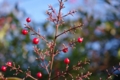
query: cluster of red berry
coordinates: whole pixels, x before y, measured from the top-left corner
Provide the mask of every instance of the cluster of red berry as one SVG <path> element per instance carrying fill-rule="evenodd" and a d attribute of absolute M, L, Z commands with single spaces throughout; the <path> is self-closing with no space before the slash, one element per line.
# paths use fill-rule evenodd
<path fill-rule="evenodd" d="M 32 40 L 33 44 L 38 44 L 39 43 L 39 39 L 37 38 L 35 38 Z M 70 62 L 69 58 L 65 58 L 64 61 L 65 64 L 69 64 Z M 28 33 L 28 31 L 24 29 L 23 28 L 22 33 L 23 35 L 27 35 Z M 83 42 L 83 38 L 79 37 L 77 41 L 77 42 L 82 43 Z M 68 51 L 68 48 L 66 48 L 68 47 L 64 48 L 61 50 L 65 53 L 69 52 Z M 37 78 L 38 76 L 39 78 L 43 76 L 42 75 L 39 71 L 37 74 Z M 28 18 L 26 20 L 27 23 L 31 22 L 31 20 L 32 19 Z"/>
<path fill-rule="evenodd" d="M 38 44 L 39 43 L 39 39 L 37 38 L 35 38 L 32 40 L 33 44 Z M 65 58 L 64 61 L 65 64 L 69 64 L 70 61 L 69 58 Z M 23 35 L 27 35 L 28 33 L 28 31 L 24 29 L 23 28 L 22 33 Z M 84 42 L 83 41 L 83 38 L 79 37 L 77 41 L 80 43 Z M 68 47 L 64 48 L 61 50 L 65 53 L 69 52 L 68 51 L 68 48 L 66 48 Z M 26 20 L 27 23 L 31 22 L 31 20 L 32 19 L 28 18 Z"/>
<path fill-rule="evenodd" d="M 70 62 L 69 58 L 65 58 L 64 61 L 65 64 L 69 64 Z M 77 41 L 77 42 L 82 43 L 83 42 L 83 38 L 79 37 Z M 68 47 L 64 48 L 61 50 L 65 53 L 69 52 L 68 51 L 68 48 L 66 48 Z"/>
<path fill-rule="evenodd" d="M 8 62 L 7 61 L 6 66 L 2 66 L 1 69 L 1 71 L 5 72 L 7 69 L 7 67 L 12 67 L 12 62 Z M 39 39 L 35 37 L 34 39 L 33 37 L 32 43 L 34 44 L 38 44 L 39 43 Z M 28 34 L 28 30 L 24 29 L 23 28 L 22 33 L 23 35 L 27 35 Z M 69 58 L 65 58 L 64 61 L 65 64 L 69 64 L 70 62 Z M 35 75 L 39 78 L 43 77 L 42 76 L 42 73 L 40 72 L 39 72 Z M 68 47 L 66 47 L 61 50 L 65 53 L 69 52 L 68 51 Z M 77 41 L 77 42 L 82 43 L 83 42 L 83 38 L 79 37 Z M 31 19 L 28 17 L 26 20 L 27 23 L 31 22 Z"/>
<path fill-rule="evenodd" d="M 38 44 L 39 43 L 39 39 L 37 38 L 35 38 L 32 40 L 33 44 Z M 22 33 L 23 35 L 27 35 L 28 34 L 28 30 L 24 29 L 23 28 Z M 26 20 L 27 23 L 31 22 L 31 19 L 28 17 Z"/>
<path fill-rule="evenodd" d="M 6 66 L 2 66 L 1 69 L 2 72 L 5 72 L 7 69 L 7 67 L 12 67 L 12 62 L 8 62 L 7 61 Z M 32 40 L 33 44 L 38 44 L 39 43 L 39 39 L 37 38 L 35 38 Z M 28 34 L 28 30 L 24 29 L 23 28 L 22 33 L 23 35 L 27 35 Z M 40 72 L 39 72 L 35 75 L 39 78 L 43 77 L 42 76 L 42 73 Z M 31 20 L 32 19 L 28 18 L 26 20 L 27 23 L 31 22 Z"/>
<path fill-rule="evenodd" d="M 2 72 L 5 72 L 7 69 L 7 67 L 12 67 L 12 62 L 8 62 L 7 61 L 6 66 L 2 66 L 1 69 Z M 39 78 L 43 77 L 42 76 L 42 73 L 40 72 L 39 72 L 35 75 Z"/>
<path fill-rule="evenodd" d="M 39 43 L 39 39 L 37 38 L 35 38 L 32 40 L 33 44 L 38 44 Z M 69 58 L 65 58 L 64 61 L 65 64 L 69 64 L 70 62 Z M 28 33 L 28 31 L 24 29 L 23 28 L 22 33 L 23 35 L 27 35 Z M 80 43 L 84 42 L 83 41 L 83 38 L 79 37 L 77 41 Z M 68 51 L 68 48 L 66 48 L 68 47 L 64 48 L 61 50 L 65 53 L 69 52 Z M 28 22 L 31 22 L 31 20 L 32 19 L 28 18 L 27 17 L 26 22 L 30 23 Z"/>
<path fill-rule="evenodd" d="M 9 66 L 12 66 L 12 62 L 7 62 L 6 65 L 1 67 L 1 71 L 5 72 L 7 69 L 7 67 L 5 67 L 7 66 L 11 67 Z"/>
<path fill-rule="evenodd" d="M 32 43 L 34 44 L 38 44 L 39 43 L 39 39 L 35 37 L 34 39 L 33 37 Z M 28 34 L 28 30 L 24 29 L 23 28 L 22 33 L 23 35 L 27 35 Z M 42 77 L 42 73 L 40 72 L 38 72 L 37 75 L 38 78 L 41 78 Z M 26 17 L 26 21 L 27 23 L 31 22 L 31 19 L 28 17 L 27 19 Z"/>

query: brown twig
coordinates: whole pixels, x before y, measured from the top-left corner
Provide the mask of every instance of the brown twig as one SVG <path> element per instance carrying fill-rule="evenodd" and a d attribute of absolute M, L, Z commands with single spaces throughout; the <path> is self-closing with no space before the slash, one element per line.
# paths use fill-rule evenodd
<path fill-rule="evenodd" d="M 51 61 L 50 68 L 49 79 L 47 80 L 51 80 L 51 77 L 53 65 L 55 55 L 53 54 L 57 51 L 55 51 L 56 41 L 57 37 L 56 37 L 58 32 L 58 28 L 60 24 L 59 23 L 60 19 L 61 21 L 61 11 L 63 8 L 64 7 L 63 0 L 58 0 L 59 2 L 59 7 L 60 5 L 59 10 L 57 17 L 56 27 L 54 28 L 56 28 L 55 31 L 55 35 L 53 41 L 53 47 L 51 51 Z M 50 15 L 50 17 L 51 17 L 51 16 Z"/>
<path fill-rule="evenodd" d="M 63 32 L 57 35 L 56 37 L 58 37 L 63 34 L 65 34 L 65 33 L 76 29 L 83 26 L 82 24 L 80 25 L 75 27 L 69 28 L 71 29 L 66 30 Z"/>
<path fill-rule="evenodd" d="M 31 27 L 29 25 L 25 24 L 26 28 L 30 29 L 33 33 L 34 31 L 34 34 L 38 35 L 39 37 L 47 43 L 49 42 L 41 35 L 37 32 Z"/>
<path fill-rule="evenodd" d="M 58 0 L 60 5 L 58 14 L 57 19 L 57 24 L 59 24 L 59 21 L 62 20 L 61 10 L 64 8 L 63 0 Z"/>
<path fill-rule="evenodd" d="M 69 15 L 70 15 L 74 16 L 72 15 L 78 11 L 71 11 L 66 14 L 61 17 L 65 17 Z"/>
<path fill-rule="evenodd" d="M 55 48 L 56 42 L 56 38 L 57 40 L 56 36 L 58 31 L 58 26 L 60 25 L 56 25 L 55 35 L 53 43 L 53 48 L 51 52 L 51 61 L 50 68 L 49 79 L 47 80 L 50 80 L 52 72 L 53 65 L 54 57 Z"/>
<path fill-rule="evenodd" d="M 41 53 L 37 47 L 34 47 L 34 51 L 38 56 L 39 57 L 35 59 L 42 61 L 44 65 L 45 66 L 39 65 L 46 70 L 49 75 L 49 71 L 48 68 L 50 64 L 50 62 L 46 65 L 45 61 L 44 63 L 45 58 L 44 55 L 46 54 L 42 54 L 42 51 Z"/>
<path fill-rule="evenodd" d="M 73 70 L 78 67 L 82 67 L 84 65 L 89 64 L 89 61 L 84 61 L 86 62 L 78 62 L 78 64 L 69 69 L 66 70 L 60 74 L 52 78 L 51 80 L 54 80 L 58 77 L 66 75 L 66 73 L 67 73 Z"/>
<path fill-rule="evenodd" d="M 106 71 L 108 75 L 107 79 L 106 80 L 112 79 L 111 78 L 112 75 L 118 76 L 115 74 L 114 73 L 115 71 L 120 69 L 120 64 L 117 68 L 113 66 L 113 71 L 109 72 L 107 69 Z"/>
<path fill-rule="evenodd" d="M 20 66 L 18 66 L 18 69 L 15 65 L 14 63 L 12 66 L 6 65 L 12 69 L 10 70 L 15 70 L 16 72 L 15 76 L 16 75 L 19 73 L 25 73 L 27 78 L 28 77 L 29 77 L 34 80 L 39 80 L 35 78 L 31 75 L 29 71 L 25 72 L 20 69 Z"/>

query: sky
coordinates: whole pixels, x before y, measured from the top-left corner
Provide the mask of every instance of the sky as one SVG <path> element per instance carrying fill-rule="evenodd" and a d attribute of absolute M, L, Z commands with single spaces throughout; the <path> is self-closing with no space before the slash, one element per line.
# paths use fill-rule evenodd
<path fill-rule="evenodd" d="M 17 2 L 19 3 L 18 6 L 19 4 L 19 9 L 24 10 L 27 14 L 26 18 L 27 16 L 29 17 L 36 22 L 43 22 L 45 21 L 47 17 L 45 13 L 48 8 L 48 5 L 52 5 L 55 9 L 58 9 L 58 0 L 0 0 L 0 7 L 3 2 L 7 2 L 9 4 L 9 8 L 8 6 L 7 10 L 4 10 L 3 8 L 2 12 L 5 11 L 9 10 L 8 11 L 8 12 L 14 8 L 14 4 Z M 102 0 L 68 0 L 65 4 L 65 9 L 63 9 L 63 12 L 64 14 L 71 10 L 74 10 L 78 8 L 83 9 L 81 10 L 89 12 L 90 15 L 94 13 L 95 17 L 98 17 L 103 16 L 107 13 L 105 13 L 106 9 L 112 9 L 108 6 L 110 5 L 104 4 L 103 5 Z M 72 17 L 70 15 L 69 18 L 71 19 L 75 19 L 80 17 L 77 15 Z M 95 13 L 96 11 L 97 13 L 97 14 Z"/>
<path fill-rule="evenodd" d="M 10 6 L 8 10 L 10 10 L 8 12 L 13 8 L 15 3 L 17 2 L 20 4 L 18 4 L 20 9 L 24 10 L 28 15 L 28 17 L 30 17 L 36 22 L 41 22 L 45 20 L 47 19 L 45 18 L 47 18 L 45 13 L 48 8 L 48 5 L 52 5 L 56 10 L 58 7 L 58 0 L 0 0 L 0 3 L 6 2 L 7 1 Z M 65 13 L 66 13 L 71 10 L 75 9 L 76 7 L 80 5 L 80 1 L 82 0 L 70 0 L 66 2 L 65 5 L 66 8 L 62 11 Z"/>
<path fill-rule="evenodd" d="M 20 4 L 20 8 L 22 9 L 26 9 L 25 10 L 28 14 L 29 15 L 36 21 L 38 21 L 42 20 L 42 21 L 46 19 L 46 17 L 45 13 L 48 8 L 48 5 L 52 5 L 54 8 L 58 8 L 58 1 L 56 0 L 42 0 L 41 1 L 39 0 L 40 1 L 36 0 L 32 1 L 34 0 L 30 0 L 25 2 L 24 1 Z M 71 7 L 70 4 L 68 2 L 64 4 L 67 4 L 65 6 L 67 7 L 62 11 L 66 13 L 67 12 L 71 9 L 72 6 L 74 7 L 77 5 L 73 5 L 71 3 Z"/>

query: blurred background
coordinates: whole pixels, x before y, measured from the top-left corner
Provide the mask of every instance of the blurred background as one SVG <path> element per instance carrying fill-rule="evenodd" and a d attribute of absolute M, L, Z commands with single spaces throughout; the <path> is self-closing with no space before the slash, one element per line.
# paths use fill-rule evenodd
<path fill-rule="evenodd" d="M 58 40 L 57 43 L 57 47 L 59 48 L 61 43 L 63 43 L 67 44 L 67 42 L 74 38 L 76 39 L 80 36 L 84 38 L 84 39 L 83 43 L 79 44 L 77 44 L 75 49 L 70 49 L 68 53 L 65 54 L 61 52 L 57 57 L 56 55 L 54 69 L 55 72 L 65 70 L 65 66 L 63 62 L 64 57 L 69 57 L 71 62 L 70 67 L 75 64 L 79 61 L 84 61 L 87 57 L 90 61 L 91 59 L 90 65 L 88 65 L 84 66 L 86 70 L 75 71 L 71 71 L 73 72 L 73 76 L 75 76 L 79 73 L 83 72 L 84 73 L 89 70 L 89 71 L 93 72 L 92 77 L 91 75 L 90 80 L 98 80 L 101 76 L 102 80 L 103 80 L 108 76 L 106 70 L 107 69 L 111 72 L 113 72 L 113 66 L 118 67 L 118 65 L 120 61 L 120 0 L 68 0 L 65 4 L 65 9 L 62 10 L 63 14 L 65 14 L 71 10 L 77 10 L 77 14 L 76 12 L 72 17 L 71 15 L 66 17 L 65 20 L 66 24 L 61 26 L 59 30 L 61 32 L 65 29 L 69 28 L 69 26 L 78 25 L 79 23 L 83 23 L 84 25 L 82 29 L 83 30 L 78 30 L 75 35 L 73 34 L 62 35 Z M 54 33 L 54 25 L 46 19 L 49 17 L 46 14 L 47 8 L 48 10 L 48 5 L 52 5 L 57 11 L 58 7 L 58 1 L 56 0 L 51 0 L 53 1 L 47 0 L 0 0 L 0 66 L 5 65 L 6 62 L 9 61 L 15 62 L 16 65 L 20 65 L 23 70 L 26 70 L 29 66 L 33 76 L 36 76 L 37 71 L 41 71 L 43 73 L 43 77 L 42 80 L 45 80 L 47 77 L 46 71 L 37 65 L 41 64 L 41 63 L 35 60 L 36 56 L 33 50 L 32 38 L 36 36 L 34 35 L 28 34 L 30 35 L 25 36 L 21 34 L 21 30 L 25 27 L 24 24 L 26 24 L 26 17 L 30 17 L 32 21 L 29 25 L 33 27 L 36 31 L 40 28 L 40 34 L 45 35 L 48 40 L 52 40 Z M 14 76 L 14 71 L 10 72 L 9 70 L 3 74 L 7 77 Z M 40 42 L 38 46 L 39 47 L 44 50 L 46 47 L 44 41 L 40 40 Z M 120 80 L 120 78 L 115 76 L 112 76 L 113 80 Z M 23 78 L 25 74 L 19 74 L 17 77 Z M 114 73 L 115 74 L 120 75 L 120 73 L 117 69 Z M 47 62 L 48 58 L 47 60 L 46 58 L 46 64 Z M 68 78 L 69 80 L 69 76 L 67 76 Z"/>

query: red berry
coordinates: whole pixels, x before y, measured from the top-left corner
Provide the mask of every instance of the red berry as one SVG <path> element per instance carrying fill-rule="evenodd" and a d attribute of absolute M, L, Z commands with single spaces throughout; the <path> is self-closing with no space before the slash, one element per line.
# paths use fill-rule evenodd
<path fill-rule="evenodd" d="M 29 17 L 26 19 L 26 23 L 27 21 L 28 23 L 32 21 L 31 20 Z"/>
<path fill-rule="evenodd" d="M 38 78 L 41 78 L 42 77 L 42 73 L 40 72 L 38 72 L 37 75 Z"/>
<path fill-rule="evenodd" d="M 80 43 L 82 43 L 83 42 L 83 38 L 80 38 L 79 36 L 78 41 Z"/>
<path fill-rule="evenodd" d="M 34 43 L 32 44 L 38 44 L 39 43 L 39 39 L 38 38 L 34 38 L 32 42 Z"/>
<path fill-rule="evenodd" d="M 8 66 L 12 66 L 12 62 L 7 62 L 6 65 Z"/>
<path fill-rule="evenodd" d="M 65 53 L 68 52 L 68 48 L 64 48 L 62 51 Z"/>
<path fill-rule="evenodd" d="M 5 72 L 7 68 L 6 66 L 2 66 L 1 69 L 1 71 Z"/>
<path fill-rule="evenodd" d="M 24 29 L 23 28 L 22 33 L 23 35 L 27 35 L 28 33 L 28 31 Z"/>
<path fill-rule="evenodd" d="M 69 58 L 65 58 L 64 61 L 65 64 L 69 64 L 70 62 Z"/>

